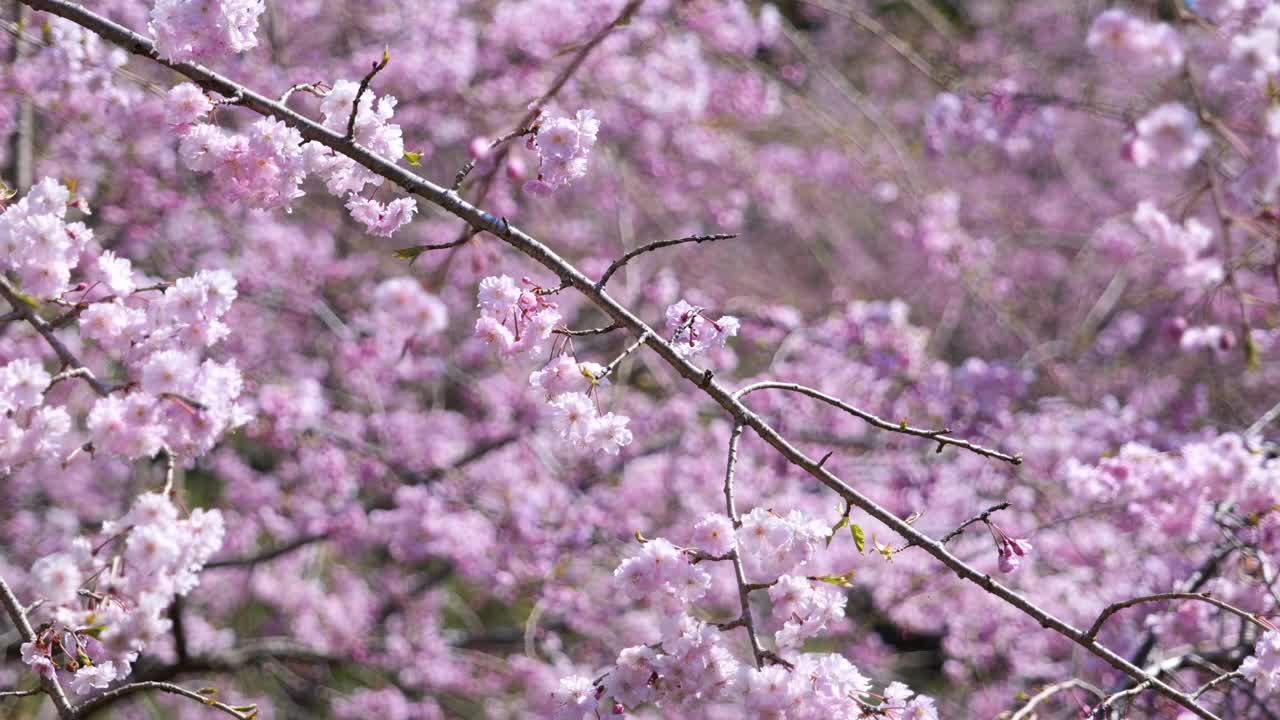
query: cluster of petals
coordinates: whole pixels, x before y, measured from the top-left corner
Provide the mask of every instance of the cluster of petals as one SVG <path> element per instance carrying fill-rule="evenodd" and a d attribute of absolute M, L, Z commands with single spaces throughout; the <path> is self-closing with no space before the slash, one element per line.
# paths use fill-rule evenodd
<path fill-rule="evenodd" d="M 384 178 L 317 142 L 304 142 L 299 131 L 276 119 L 260 118 L 243 133 L 231 133 L 207 120 L 215 104 L 195 85 L 183 82 L 170 90 L 166 103 L 166 122 L 180 137 L 179 153 L 189 170 L 211 174 L 221 197 L 228 202 L 243 202 L 257 209 L 290 208 L 292 202 L 303 195 L 302 184 L 310 174 L 322 180 L 331 194 L 344 199 L 352 218 L 364 226 L 370 234 L 389 237 L 412 220 L 417 211 L 417 199 L 406 197 L 384 202 L 359 195 L 367 185 L 380 186 Z M 355 123 L 355 142 L 394 163 L 405 154 L 401 127 L 390 122 L 397 102 L 393 96 L 376 97 L 371 91 L 362 95 Z M 345 135 L 359 84 L 341 79 L 322 97 L 321 112 L 324 125 Z"/>
<path fill-rule="evenodd" d="M 600 388 L 608 384 L 605 368 L 599 364 L 580 361 L 564 353 L 554 356 L 543 369 L 532 372 L 529 379 L 530 385 L 539 390 L 552 413 L 553 426 L 559 437 L 572 447 L 616 454 L 633 440 L 629 417 L 612 412 L 603 412 L 600 407 Z M 477 305 L 482 312 L 475 325 L 475 335 L 505 357 L 523 353 L 534 355 L 543 351 L 561 317 L 556 304 L 552 302 L 527 278 L 518 283 L 507 275 L 486 277 L 480 284 Z"/>
<path fill-rule="evenodd" d="M 285 207 L 304 194 L 301 188 L 306 172 L 301 133 L 280 121 L 269 118 L 258 119 L 244 134 L 230 133 L 211 123 L 191 123 L 200 116 L 191 116 L 202 105 L 191 99 L 191 92 L 178 92 L 182 85 L 170 93 L 169 122 L 174 129 L 183 134 L 178 151 L 189 169 L 210 174 L 222 198 L 229 202 L 244 202 L 253 208 L 266 209 Z"/>
<path fill-rule="evenodd" d="M 542 120 L 529 140 L 529 147 L 537 153 L 539 162 L 537 178 L 527 182 L 524 187 L 525 191 L 536 196 L 548 196 L 561 187 L 568 185 L 586 174 L 589 154 L 596 142 L 600 124 L 593 111 L 584 109 L 578 111 L 574 117 L 556 117 Z"/>
<path fill-rule="evenodd" d="M 631 600 L 653 599 L 659 593 L 677 602 L 677 606 L 695 602 L 703 597 L 710 586 L 711 578 L 708 573 L 692 563 L 684 552 L 665 539 L 659 538 L 644 543 L 639 553 L 623 561 L 614 572 L 615 584 Z"/>
<path fill-rule="evenodd" d="M 1203 153 L 1211 144 L 1211 138 L 1201 126 L 1197 115 L 1180 103 L 1166 103 L 1155 108 L 1137 121 L 1133 135 L 1127 146 L 1128 157 L 1140 168 L 1153 167 L 1171 171 L 1186 170 L 1195 164 Z"/>
<path fill-rule="evenodd" d="M 175 62 L 200 61 L 215 59 L 234 53 L 244 52 L 257 46 L 257 33 L 260 17 L 265 9 L 265 0 L 157 0 L 150 14 L 150 27 L 157 49 L 162 57 Z"/>
<path fill-rule="evenodd" d="M 736 317 L 725 315 L 715 321 L 703 315 L 702 309 L 694 306 L 683 299 L 667 308 L 665 315 L 666 327 L 672 334 L 672 347 L 683 357 L 688 358 L 725 347 L 728 339 L 737 335 L 740 328 L 740 322 Z"/>
<path fill-rule="evenodd" d="M 794 509 L 784 516 L 765 508 L 758 507 L 741 517 L 741 524 L 737 531 L 737 548 L 747 576 L 752 582 L 771 582 L 809 562 L 820 545 L 832 532 L 828 525 Z"/>
<path fill-rule="evenodd" d="M 1241 29 L 1231 35 L 1227 58 L 1225 62 L 1214 67 L 1209 74 L 1212 82 L 1225 84 L 1242 83 L 1252 85 L 1264 85 L 1280 71 L 1280 10 L 1270 5 L 1256 26 Z"/>
<path fill-rule="evenodd" d="M 1103 12 L 1096 17 L 1089 29 L 1086 42 L 1089 49 L 1103 58 L 1123 66 L 1155 72 L 1165 72 L 1175 70 L 1182 66 L 1185 56 L 1182 42 L 1177 32 L 1169 24 L 1146 21 L 1122 9 L 1113 8 Z"/>
<path fill-rule="evenodd" d="M 188 457 L 202 455 L 227 432 L 246 423 L 250 416 L 240 400 L 244 380 L 234 362 L 222 362 L 203 357 L 206 350 L 231 332 L 224 319 L 237 295 L 235 280 L 226 270 L 202 271 L 173 283 L 162 295 L 147 302 L 133 296 L 95 303 L 82 313 L 79 321 L 82 336 L 100 344 L 105 350 L 120 353 L 129 379 L 128 392 L 115 392 L 96 401 L 87 418 L 87 427 L 95 450 L 132 459 L 152 455 L 163 449 Z"/>
<path fill-rule="evenodd" d="M 477 305 L 482 313 L 475 326 L 476 335 L 488 344 L 495 346 L 502 355 L 512 355 L 520 353 L 536 354 L 541 352 L 562 318 L 556 304 L 537 292 L 536 287 L 527 278 L 519 284 L 508 275 L 486 277 L 480 282 Z"/>
<path fill-rule="evenodd" d="M 68 289 L 72 270 L 79 264 L 81 254 L 89 247 L 93 239 L 92 231 L 80 222 L 67 223 L 65 217 L 69 205 L 87 212 L 87 206 L 82 200 L 72 201 L 71 190 L 53 178 L 43 178 L 23 198 L 7 207 L 0 215 L 0 272 L 9 271 L 16 273 L 20 280 L 23 292 L 36 298 L 51 298 Z"/>
<path fill-rule="evenodd" d="M 1268 630 L 1259 640 L 1253 653 L 1241 663 L 1240 672 L 1248 680 L 1254 683 L 1257 689 L 1265 696 L 1280 693 L 1280 630 Z"/>
<path fill-rule="evenodd" d="M 31 573 L 35 591 L 45 601 L 36 612 L 42 621 L 36 639 L 21 645 L 22 660 L 36 672 L 48 676 L 62 672 L 69 673 L 71 688 L 84 695 L 129 675 L 138 656 L 148 644 L 168 633 L 172 624 L 167 612 L 176 597 L 186 595 L 199 584 L 199 571 L 222 544 L 225 528 L 218 510 L 182 512 L 166 495 L 150 493 L 140 496 L 124 517 L 104 524 L 101 535 L 108 539 L 94 543 L 86 536 L 75 539 L 69 551 L 45 556 L 34 562 Z"/>
<path fill-rule="evenodd" d="M 769 589 L 768 593 L 772 603 L 772 618 L 782 623 L 782 627 L 775 635 L 779 648 L 797 648 L 807 639 L 816 636 L 844 617 L 846 600 L 843 594 L 831 585 L 800 576 L 782 575 Z"/>

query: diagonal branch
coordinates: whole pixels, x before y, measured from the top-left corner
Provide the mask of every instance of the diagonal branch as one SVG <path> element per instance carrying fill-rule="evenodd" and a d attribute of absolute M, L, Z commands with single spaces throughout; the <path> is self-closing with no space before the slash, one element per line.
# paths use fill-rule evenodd
<path fill-rule="evenodd" d="M 48 343 L 64 366 L 72 369 L 87 382 L 97 395 L 105 397 L 110 393 L 110 389 L 93 375 L 91 371 L 76 357 L 56 335 L 50 324 L 40 317 L 3 275 L 0 275 L 0 294 L 13 307 L 13 311 L 30 324 Z"/>

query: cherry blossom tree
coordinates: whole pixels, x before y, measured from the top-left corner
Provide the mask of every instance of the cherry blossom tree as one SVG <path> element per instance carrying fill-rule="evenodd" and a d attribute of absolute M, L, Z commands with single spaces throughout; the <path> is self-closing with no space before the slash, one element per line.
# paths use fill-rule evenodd
<path fill-rule="evenodd" d="M 640 0 L 443 2 L 219 0 L 14 0 L 4 5 L 0 244 L 0 597 L 7 618 L 0 704 L 7 717 L 47 717 L 594 718 L 1269 718 L 1280 694 L 1280 453 L 1268 439 L 1280 411 L 1280 204 L 1280 4 L 1265 0 L 1180 0 L 1100 6 L 1062 2 Z"/>

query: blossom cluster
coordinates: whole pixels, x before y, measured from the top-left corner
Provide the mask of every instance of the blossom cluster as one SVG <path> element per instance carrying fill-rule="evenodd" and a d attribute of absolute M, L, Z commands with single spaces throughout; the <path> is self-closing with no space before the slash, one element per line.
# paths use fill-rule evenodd
<path fill-rule="evenodd" d="M 78 320 L 79 335 L 116 357 L 125 380 L 95 402 L 84 421 L 94 451 L 131 459 L 151 456 L 163 450 L 190 458 L 207 452 L 222 435 L 248 421 L 247 409 L 239 401 L 243 383 L 236 363 L 202 359 L 205 352 L 231 332 L 224 319 L 237 295 L 235 279 L 226 270 L 202 271 L 174 282 L 141 287 L 144 279 L 128 259 L 97 249 L 89 229 L 78 223 L 65 225 L 61 218 L 70 200 L 70 190 L 47 177 L 0 216 L 0 230 L 9 246 L 18 249 L 10 262 L 23 261 L 16 271 L 22 282 L 20 290 L 37 299 L 51 298 L 71 309 L 66 317 Z M 73 421 L 66 408 L 46 401 L 54 379 L 39 362 L 20 357 L 0 367 L 0 468 L 5 471 L 37 461 L 60 461 L 72 442 Z M 66 300 L 72 271 L 93 251 L 98 261 L 82 269 L 91 282 L 80 282 L 74 301 Z M 75 373 L 94 377 L 85 367 Z"/>
<path fill-rule="evenodd" d="M 671 345 L 682 357 L 689 358 L 723 348 L 729 339 L 737 335 L 740 328 L 740 322 L 736 317 L 727 315 L 714 320 L 703 315 L 702 309 L 694 306 L 682 299 L 667 308 L 665 313 L 666 327 L 672 334 Z"/>
<path fill-rule="evenodd" d="M 223 201 L 230 203 L 242 202 L 259 209 L 291 208 L 292 202 L 304 195 L 301 185 L 310 174 L 322 180 L 331 194 L 344 199 L 352 218 L 363 225 L 371 234 L 388 237 L 412 220 L 417 210 L 416 199 L 407 197 L 385 202 L 359 195 L 366 185 L 381 186 L 384 178 L 317 142 L 304 142 L 299 131 L 276 119 L 259 118 L 244 133 L 231 133 L 206 120 L 215 104 L 195 84 L 183 83 L 169 90 L 166 117 L 170 128 L 181 137 L 179 152 L 189 170 L 210 173 Z M 377 98 L 373 92 L 363 94 L 355 120 L 355 142 L 385 158 L 399 160 L 404 154 L 404 143 L 400 126 L 389 122 L 398 101 L 390 95 Z M 360 85 L 340 79 L 324 95 L 320 109 L 325 126 L 345 134 Z"/>
<path fill-rule="evenodd" d="M 820 521 L 808 517 L 798 510 L 793 510 L 784 516 L 765 508 L 758 507 L 741 517 L 736 544 L 748 579 L 754 582 L 771 582 L 783 575 L 806 565 L 812 558 L 820 543 L 831 534 L 831 528 Z"/>
<path fill-rule="evenodd" d="M 65 222 L 67 208 L 73 206 L 87 213 L 88 205 L 78 198 L 73 203 L 71 189 L 52 178 L 44 178 L 33 186 L 27 194 L 0 213 L 0 272 L 13 271 L 19 276 L 24 293 L 36 298 L 51 298 L 70 288 L 71 270 L 79 264 L 81 255 L 93 241 L 93 232 L 81 222 Z"/>
<path fill-rule="evenodd" d="M 35 639 L 20 646 L 23 660 L 35 672 L 47 676 L 68 673 L 72 690 L 86 695 L 132 673 L 132 666 L 146 646 L 167 633 L 172 625 L 167 612 L 176 597 L 185 596 L 199 584 L 199 571 L 223 543 L 224 523 L 218 510 L 181 511 L 167 496 L 156 493 L 141 494 L 124 517 L 104 524 L 100 535 L 107 539 L 94 544 L 88 537 L 77 537 L 68 551 L 40 557 L 31 569 L 35 590 L 44 601 L 35 618 L 45 618 Z"/>
<path fill-rule="evenodd" d="M 631 600 L 648 602 L 660 615 L 661 642 L 625 648 L 599 681 L 580 676 L 564 677 L 552 695 L 556 719 L 582 720 L 608 708 L 615 715 L 648 703 L 675 710 L 715 701 L 740 701 L 751 717 L 803 720 L 822 717 L 863 717 L 869 714 L 898 719 L 937 720 L 933 701 L 895 682 L 877 696 L 870 681 L 847 658 L 835 653 L 803 653 L 800 645 L 844 618 L 845 596 L 834 587 L 815 579 L 788 574 L 807 563 L 830 528 L 796 510 L 784 518 L 760 507 L 744 516 L 736 532 L 727 517 L 705 514 L 692 530 L 695 541 L 707 541 L 705 546 L 682 549 L 661 538 L 645 541 L 638 553 L 624 560 L 613 573 L 616 586 Z M 788 660 L 766 663 L 741 662 L 733 653 L 724 634 L 740 624 L 716 626 L 693 617 L 693 605 L 708 596 L 713 577 L 696 563 L 730 560 L 736 556 L 745 565 L 775 569 L 780 573 L 764 584 L 772 607 L 767 621 L 774 629 L 775 646 Z M 747 631 L 754 633 L 762 626 L 746 622 Z"/>
<path fill-rule="evenodd" d="M 568 185 L 586 175 L 589 154 L 596 142 L 600 123 L 591 109 L 578 110 L 574 117 L 555 117 L 542 120 L 528 140 L 528 147 L 537 153 L 539 162 L 537 178 L 524 184 L 524 191 L 536 196 L 549 196 L 557 189 Z"/>
<path fill-rule="evenodd" d="M 231 53 L 243 52 L 258 46 L 256 34 L 260 17 L 265 10 L 265 0 L 157 0 L 151 12 L 149 27 L 161 56 L 175 62 L 212 60 Z"/>
<path fill-rule="evenodd" d="M 1135 165 L 1140 168 L 1155 166 L 1167 171 L 1181 171 L 1192 167 L 1212 142 L 1208 133 L 1203 130 L 1196 114 L 1180 103 L 1167 103 L 1153 109 L 1136 122 L 1134 132 L 1126 147 L 1127 154 Z"/>
<path fill-rule="evenodd" d="M 540 390 L 553 415 L 553 424 L 559 436 L 571 446 L 582 449 L 593 449 L 615 455 L 633 440 L 628 417 L 612 412 L 603 412 L 600 407 L 599 389 L 608 384 L 607 369 L 599 364 L 579 361 L 571 355 L 563 353 L 554 356 L 546 366 L 530 374 L 529 384 Z M 527 277 L 519 285 L 507 275 L 486 277 L 480 284 L 477 303 L 482 312 L 475 325 L 475 335 L 505 356 L 521 353 L 539 354 L 562 319 L 558 307 Z"/>
<path fill-rule="evenodd" d="M 1240 673 L 1247 679 L 1255 684 L 1259 692 L 1266 696 L 1280 693 L 1280 630 L 1272 630 L 1265 632 L 1259 640 L 1253 653 L 1240 664 Z"/>
<path fill-rule="evenodd" d="M 1165 23 L 1147 21 L 1133 15 L 1121 8 L 1113 8 L 1099 14 L 1089 28 L 1086 44 L 1090 50 L 1105 59 L 1124 66 L 1154 72 L 1169 72 L 1181 67 L 1185 59 L 1185 53 L 1182 41 L 1176 30 Z"/>

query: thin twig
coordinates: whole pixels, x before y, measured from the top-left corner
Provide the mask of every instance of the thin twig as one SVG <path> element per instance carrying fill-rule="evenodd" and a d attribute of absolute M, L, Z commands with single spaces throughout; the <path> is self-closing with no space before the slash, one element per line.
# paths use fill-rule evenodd
<path fill-rule="evenodd" d="M 931 430 L 909 426 L 905 422 L 894 424 L 846 403 L 836 398 L 809 387 L 793 383 L 767 381 L 753 384 L 733 392 L 734 399 L 740 399 L 754 392 L 767 389 L 776 389 L 799 393 L 824 402 L 856 417 L 882 430 L 924 438 L 938 442 L 939 446 L 950 445 L 971 451 L 977 454 L 1017 465 L 1022 463 L 1021 455 L 1009 455 L 960 439 L 947 435 L 948 429 Z"/>
<path fill-rule="evenodd" d="M 165 469 L 165 482 L 161 494 L 168 497 L 174 494 L 174 485 L 176 474 L 176 457 L 171 449 L 167 446 L 163 446 L 160 452 L 164 455 Z"/>
<path fill-rule="evenodd" d="M 257 709 L 255 705 L 231 706 L 215 700 L 208 695 L 199 693 L 168 682 L 142 681 L 127 684 L 107 691 L 81 705 L 76 712 L 76 718 L 84 717 L 99 707 L 113 702 L 123 697 L 146 691 L 157 691 L 181 696 L 218 710 L 240 720 L 252 720 L 257 717 Z"/>
<path fill-rule="evenodd" d="M 954 530 L 941 538 L 940 542 L 945 544 L 961 534 L 967 527 L 978 522 L 987 522 L 993 513 L 1009 508 L 1012 503 L 1005 501 L 991 507 L 963 523 Z"/>
<path fill-rule="evenodd" d="M 570 337 L 580 337 L 607 334 L 624 328 L 616 323 L 606 326 L 581 330 L 573 330 L 565 328 L 554 329 L 552 333 Z"/>
<path fill-rule="evenodd" d="M 1084 636 L 1087 640 L 1092 640 L 1097 636 L 1105 622 L 1118 611 L 1144 603 L 1172 600 L 1194 600 L 1208 603 L 1233 614 L 1260 627 L 1265 631 L 1271 629 L 1266 623 L 1259 619 L 1257 615 L 1215 598 L 1206 593 L 1184 592 L 1168 592 L 1137 597 L 1114 603 L 1104 609 Z"/>
<path fill-rule="evenodd" d="M 347 129 L 345 137 L 348 141 L 354 141 L 357 118 L 362 97 L 368 89 L 374 77 L 388 65 L 390 58 L 389 49 L 385 47 L 380 61 L 373 63 L 371 69 L 361 81 L 354 99 L 353 106 L 347 125 Z"/>
<path fill-rule="evenodd" d="M 763 668 L 764 654 L 756 629 L 750 605 L 750 592 L 746 578 L 742 560 L 739 553 L 736 549 L 732 551 L 734 571 L 739 595 L 741 613 L 735 625 L 746 629 L 753 655 L 753 661 L 757 669 Z M 737 464 L 739 443 L 745 427 L 740 423 L 735 423 L 730 434 L 724 486 L 724 493 L 726 505 L 726 512 L 735 530 L 742 525 L 736 509 L 734 484 Z"/>
<path fill-rule="evenodd" d="M 939 542 L 944 545 L 957 537 L 961 534 L 970 526 L 976 523 L 989 521 L 990 516 L 996 512 L 1009 508 L 1012 503 L 1005 501 L 991 507 L 976 515 L 962 523 L 953 530 L 941 538 Z M 911 542 L 909 542 L 893 552 L 901 552 L 916 545 Z"/>
<path fill-rule="evenodd" d="M 31 688 L 33 689 L 21 690 L 0 691 L 0 698 L 27 697 L 42 694 L 45 692 L 43 688 Z"/>
<path fill-rule="evenodd" d="M 626 348 L 612 361 L 606 366 L 600 374 L 595 376 L 595 380 L 598 382 L 603 380 L 612 374 L 623 360 L 644 345 L 648 339 L 647 335 L 642 334 L 637 340 Z"/>
<path fill-rule="evenodd" d="M 1232 680 L 1244 678 L 1244 674 L 1239 671 L 1231 671 L 1213 678 L 1191 693 L 1192 698 L 1197 699 L 1213 688 L 1218 685 Z"/>
<path fill-rule="evenodd" d="M 305 535 L 288 542 L 263 550 L 255 554 L 230 558 L 207 563 L 204 568 L 209 569 L 254 566 L 281 557 L 305 546 L 328 539 L 328 535 L 324 533 L 310 535 Z"/>
<path fill-rule="evenodd" d="M 1107 696 L 1104 692 L 1095 686 L 1082 680 L 1073 678 L 1068 680 L 1050 685 L 1029 699 L 1027 703 L 1014 713 L 1008 720 L 1026 720 L 1033 717 L 1033 711 L 1038 705 L 1057 693 L 1076 688 L 1084 689 L 1094 694 L 1101 699 L 1105 700 Z"/>
<path fill-rule="evenodd" d="M 64 366 L 77 370 L 83 369 L 83 377 L 98 395 L 104 397 L 110 394 L 110 389 L 93 375 L 56 335 L 54 331 L 44 319 L 40 317 L 3 275 L 0 275 L 0 293 L 19 315 L 29 323 L 48 343 Z"/>
<path fill-rule="evenodd" d="M 652 242 L 632 250 L 610 264 L 597 283 L 597 287 L 604 288 L 610 278 L 629 261 L 642 254 L 664 248 L 689 243 L 700 243 L 737 238 L 738 234 L 710 234 L 706 235 L 695 235 L 672 240 L 664 240 Z"/>
<path fill-rule="evenodd" d="M 296 84 L 287 89 L 279 98 L 278 101 L 281 105 L 287 104 L 292 95 L 300 91 L 309 93 L 318 97 L 323 97 L 326 91 L 325 85 L 321 82 L 314 83 L 304 83 Z"/>

